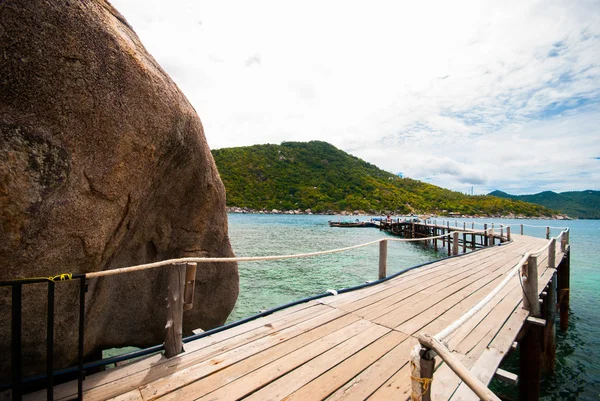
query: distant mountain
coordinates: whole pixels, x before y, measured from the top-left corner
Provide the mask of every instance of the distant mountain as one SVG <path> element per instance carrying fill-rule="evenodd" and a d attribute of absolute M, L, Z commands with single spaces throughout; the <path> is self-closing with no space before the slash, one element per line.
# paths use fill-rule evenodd
<path fill-rule="evenodd" d="M 212 151 L 218 169 L 227 191 L 227 205 L 254 209 L 303 210 L 311 208 L 314 213 L 362 210 L 367 212 L 426 213 L 446 214 L 450 212 L 472 215 L 500 215 L 551 216 L 553 211 L 537 205 L 490 196 L 469 196 L 408 178 L 402 178 L 346 153 L 325 142 L 313 141 L 309 142 L 285 142 L 280 145 L 258 145 L 243 147 L 217 149 Z"/>
<path fill-rule="evenodd" d="M 490 193 L 489 195 L 507 199 L 519 200 L 536 204 L 555 210 L 567 215 L 572 218 L 595 219 L 600 219 L 600 191 L 590 190 L 566 192 L 558 193 L 550 191 L 546 191 L 530 195 L 512 195 L 497 190 Z"/>

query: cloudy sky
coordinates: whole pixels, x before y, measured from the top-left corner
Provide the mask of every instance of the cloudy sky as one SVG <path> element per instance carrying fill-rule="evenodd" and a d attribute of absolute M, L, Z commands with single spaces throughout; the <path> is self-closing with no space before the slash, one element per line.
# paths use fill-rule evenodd
<path fill-rule="evenodd" d="M 115 0 L 111 1 L 128 20 L 151 53 L 185 93 L 201 117 L 210 147 L 217 148 L 289 141 L 324 140 L 383 169 L 463 192 L 486 193 L 496 188 L 518 194 L 551 190 L 558 191 L 600 189 L 600 0 L 490 1 L 271 1 Z"/>

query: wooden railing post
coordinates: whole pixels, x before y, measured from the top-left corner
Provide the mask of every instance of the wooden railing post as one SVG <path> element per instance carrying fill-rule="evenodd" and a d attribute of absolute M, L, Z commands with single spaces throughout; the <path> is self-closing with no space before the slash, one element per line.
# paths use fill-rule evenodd
<path fill-rule="evenodd" d="M 467 242 L 466 238 L 467 234 L 464 232 L 463 231 L 462 238 L 462 250 L 463 254 L 466 253 L 466 242 Z"/>
<path fill-rule="evenodd" d="M 556 268 L 556 239 L 552 237 L 548 250 L 548 267 L 553 269 Z"/>
<path fill-rule="evenodd" d="M 474 229 L 475 224 L 476 223 L 472 222 L 471 228 Z"/>
<path fill-rule="evenodd" d="M 488 245 L 488 227 L 486 222 L 484 225 L 484 244 L 483 244 L 486 248 Z"/>
<path fill-rule="evenodd" d="M 520 226 L 520 234 L 523 235 L 524 235 L 524 226 L 522 223 Z"/>
<path fill-rule="evenodd" d="M 568 230 L 561 232 L 561 252 L 565 253 L 566 252 L 566 248 L 569 243 L 569 230 Z"/>
<path fill-rule="evenodd" d="M 387 240 L 382 240 L 379 244 L 379 271 L 378 278 L 381 279 L 385 278 L 387 275 Z"/>
<path fill-rule="evenodd" d="M 550 227 L 546 227 L 546 239 L 550 239 Z"/>
<path fill-rule="evenodd" d="M 507 225 L 506 230 L 507 241 L 511 241 L 511 228 L 512 227 L 508 226 Z"/>
<path fill-rule="evenodd" d="M 183 296 L 186 274 L 186 264 L 174 264 L 169 267 L 168 274 L 167 318 L 167 322 L 165 328 L 165 340 L 164 344 L 166 357 L 170 358 L 183 352 L 182 333 L 183 307 Z"/>
<path fill-rule="evenodd" d="M 529 256 L 526 266 L 526 274 L 523 278 L 523 307 L 529 311 L 531 316 L 538 317 L 540 312 L 538 297 L 538 289 L 537 256 Z"/>
<path fill-rule="evenodd" d="M 193 308 L 194 293 L 196 272 L 197 268 L 197 263 L 192 262 L 186 264 L 186 272 L 184 293 L 183 306 L 183 310 L 189 310 Z"/>
<path fill-rule="evenodd" d="M 420 387 L 420 400 L 425 401 L 432 401 L 431 393 L 432 393 L 433 376 L 435 364 L 435 353 L 427 348 L 422 348 L 419 352 L 420 359 L 419 362 L 420 373 L 419 375 L 421 380 Z M 411 374 L 412 377 L 412 371 Z"/>
<path fill-rule="evenodd" d="M 492 228 L 489 229 L 489 235 L 490 245 L 493 246 L 495 245 L 495 237 L 493 225 L 492 223 Z"/>
<path fill-rule="evenodd" d="M 453 233 L 452 246 L 452 254 L 454 255 L 458 255 L 459 244 L 458 241 L 459 235 L 458 231 L 454 231 Z"/>
<path fill-rule="evenodd" d="M 500 227 L 500 239 L 502 243 L 502 239 L 504 235 L 504 227 L 502 224 Z"/>

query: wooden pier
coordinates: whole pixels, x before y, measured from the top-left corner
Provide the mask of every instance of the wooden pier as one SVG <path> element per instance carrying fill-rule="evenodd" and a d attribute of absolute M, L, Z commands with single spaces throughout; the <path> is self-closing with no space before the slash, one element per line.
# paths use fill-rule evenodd
<path fill-rule="evenodd" d="M 433 335 L 456 321 L 497 287 L 521 261 L 524 254 L 544 250 L 537 256 L 531 256 L 526 265 L 529 273 L 537 269 L 536 280 L 528 276 L 524 286 L 520 274 L 516 275 L 489 302 L 444 340 L 450 355 L 474 377 L 487 386 L 494 376 L 517 385 L 522 399 L 538 399 L 540 373 L 554 368 L 556 305 L 560 306 L 561 325 L 568 325 L 569 246 L 567 233 L 559 242 L 508 233 L 504 230 L 477 232 L 471 228 L 418 223 L 394 224 L 380 226 L 391 233 L 413 238 L 433 236 L 455 231 L 449 238 L 430 240 L 427 246 L 449 249 L 448 253 L 456 255 L 474 247 L 479 250 L 431 263 L 369 287 L 300 304 L 183 345 L 186 351 L 170 359 L 156 355 L 87 377 L 83 383 L 85 400 L 233 400 L 237 399 L 258 400 L 405 400 L 411 397 L 411 380 L 410 351 L 419 343 L 419 334 Z M 479 398 L 442 358 L 435 357 L 433 380 L 424 384 L 423 399 L 444 400 L 474 400 Z M 77 396 L 77 382 L 55 386 L 54 400 L 67 400 Z M 499 367 L 507 355 L 515 351 L 521 354 L 520 372 L 506 372 Z M 379 276 L 386 276 L 387 245 L 381 245 Z M 26 395 L 24 399 L 45 399 L 46 392 Z M 523 305 L 524 295 L 533 305 Z"/>

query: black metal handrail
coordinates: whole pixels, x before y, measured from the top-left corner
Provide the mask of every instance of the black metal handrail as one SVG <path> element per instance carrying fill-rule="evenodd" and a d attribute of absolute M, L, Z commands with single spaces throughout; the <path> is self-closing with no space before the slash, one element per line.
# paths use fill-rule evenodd
<path fill-rule="evenodd" d="M 76 371 L 78 372 L 78 399 L 83 400 L 83 383 L 85 371 L 83 367 L 85 318 L 84 320 L 85 308 L 86 274 L 76 274 L 74 275 L 62 275 L 48 278 L 40 277 L 29 279 L 21 279 L 6 281 L 0 281 L 0 287 L 11 287 L 11 296 L 12 300 L 11 311 L 11 384 L 0 386 L 0 388 L 11 388 L 13 401 L 21 401 L 23 396 L 23 384 L 37 380 L 46 380 L 47 400 L 53 400 L 54 377 L 58 374 L 54 370 L 54 349 L 55 281 L 79 280 L 79 313 L 78 336 L 78 363 Z M 46 375 L 39 375 L 32 378 L 24 379 L 23 374 L 22 347 L 22 309 L 23 285 L 44 283 L 48 283 L 47 293 L 46 352 Z"/>

